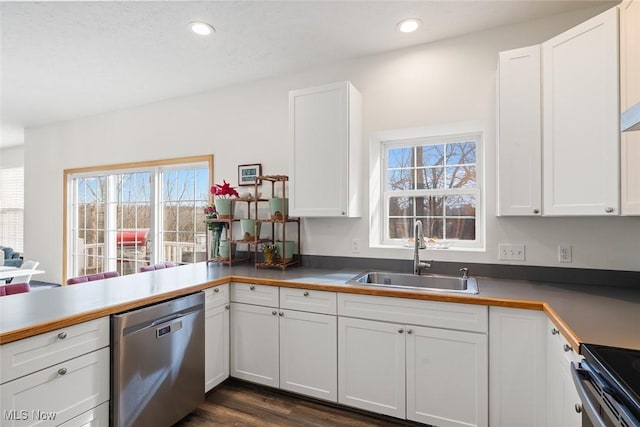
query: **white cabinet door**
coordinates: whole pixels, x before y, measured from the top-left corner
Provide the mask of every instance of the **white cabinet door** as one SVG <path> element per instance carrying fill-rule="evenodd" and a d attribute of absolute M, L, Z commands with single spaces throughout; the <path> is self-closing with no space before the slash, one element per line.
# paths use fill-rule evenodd
<path fill-rule="evenodd" d="M 335 315 L 329 315 L 288 310 L 281 310 L 280 323 L 280 388 L 286 390 L 330 401 L 337 402 L 337 323 Z"/>
<path fill-rule="evenodd" d="M 623 111 L 640 102 L 640 50 L 640 0 L 625 0 L 620 6 L 620 70 L 621 92 L 621 110 Z M 621 139 L 621 207 L 623 215 L 640 215 L 640 168 L 636 166 L 640 163 L 640 131 L 622 132 Z"/>
<path fill-rule="evenodd" d="M 611 9 L 543 43 L 543 179 L 544 215 L 619 215 L 620 184 L 619 111 L 618 56 L 618 8 Z"/>
<path fill-rule="evenodd" d="M 399 418 L 405 418 L 405 340 L 404 327 L 395 324 L 359 319 L 340 317 L 338 321 L 338 383 L 339 403 Z"/>
<path fill-rule="evenodd" d="M 530 427 L 546 427 L 546 379 L 547 359 L 546 344 L 547 318 L 543 311 L 495 307 L 489 307 L 489 357 L 489 418 L 491 427 L 509 427 L 513 426 Z"/>
<path fill-rule="evenodd" d="M 60 425 L 60 427 L 109 427 L 109 403 L 105 402 L 97 407 L 90 410 Z"/>
<path fill-rule="evenodd" d="M 498 215 L 540 215 L 542 211 L 541 187 L 542 185 L 541 168 L 542 121 L 541 116 L 541 69 L 540 44 L 519 49 L 499 53 L 498 109 Z"/>
<path fill-rule="evenodd" d="M 279 349 L 278 318 L 276 308 L 237 303 L 231 303 L 231 325 L 230 374 L 234 377 L 261 384 L 275 387 L 279 387 L 279 366 L 278 353 Z"/>
<path fill-rule="evenodd" d="M 109 348 L 103 348 L 5 383 L 0 386 L 0 406 L 3 412 L 2 425 L 7 427 L 28 426 L 35 425 L 45 420 L 44 425 L 58 425 L 109 400 Z"/>
<path fill-rule="evenodd" d="M 411 326 L 407 326 L 406 344 L 407 406 L 407 419 L 440 427 L 481 426 L 488 426 L 488 399 L 487 336 L 483 334 L 441 329 Z"/>
<path fill-rule="evenodd" d="M 348 81 L 332 84 L 289 92 L 289 134 L 291 149 L 290 211 L 291 215 L 303 217 L 359 217 L 361 213 L 361 142 L 361 95 Z"/>
<path fill-rule="evenodd" d="M 205 311 L 205 393 L 223 381 L 229 376 L 229 304 L 224 304 Z"/>
<path fill-rule="evenodd" d="M 576 411 L 576 405 L 581 403 L 571 376 L 570 367 L 572 361 L 579 362 L 581 358 L 558 331 L 551 321 L 548 321 L 547 330 L 547 413 L 548 419 L 547 426 L 580 427 L 582 424 L 582 414 Z"/>

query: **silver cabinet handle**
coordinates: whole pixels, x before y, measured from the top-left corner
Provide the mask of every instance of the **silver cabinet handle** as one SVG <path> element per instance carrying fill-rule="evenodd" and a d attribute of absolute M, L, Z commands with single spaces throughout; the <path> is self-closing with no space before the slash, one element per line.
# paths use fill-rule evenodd
<path fill-rule="evenodd" d="M 63 375 L 64 375 L 68 372 L 67 368 L 62 368 L 58 369 L 57 373 L 62 376 Z"/>
<path fill-rule="evenodd" d="M 413 332 L 413 330 L 409 329 L 407 330 L 407 334 L 412 334 Z"/>
<path fill-rule="evenodd" d="M 255 289 L 255 286 L 253 285 L 252 285 L 248 288 L 252 291 L 256 290 Z"/>
<path fill-rule="evenodd" d="M 274 309 L 272 312 L 272 315 L 276 315 L 277 313 L 276 309 L 275 311 Z"/>
<path fill-rule="evenodd" d="M 284 312 L 280 311 L 279 314 L 279 316 L 282 316 L 280 317 L 284 316 Z"/>
<path fill-rule="evenodd" d="M 565 343 L 563 348 L 565 352 L 568 352 L 573 350 L 571 346 L 567 344 L 566 345 Z"/>
<path fill-rule="evenodd" d="M 217 293 L 219 292 L 219 288 L 214 288 L 214 292 Z"/>
<path fill-rule="evenodd" d="M 57 334 L 57 337 L 62 340 L 63 340 L 67 337 L 67 333 L 65 332 L 61 332 Z"/>
<path fill-rule="evenodd" d="M 398 328 L 398 333 L 401 333 L 401 335 L 404 331 L 401 327 L 399 330 Z"/>
<path fill-rule="evenodd" d="M 581 413 L 582 411 L 582 405 L 580 403 L 576 403 L 574 406 L 574 408 L 576 412 L 577 413 Z"/>
<path fill-rule="evenodd" d="M 534 209 L 533 212 L 535 214 L 539 214 L 540 212 L 540 210 L 538 209 Z"/>
<path fill-rule="evenodd" d="M 230 305 L 225 305 L 225 309 L 228 310 L 230 309 Z"/>
<path fill-rule="evenodd" d="M 554 335 L 558 335 L 559 334 L 559 330 L 555 328 L 553 328 L 551 332 L 553 336 Z"/>
<path fill-rule="evenodd" d="M 307 291 L 306 291 L 302 294 L 306 297 L 307 296 L 309 296 L 309 292 Z"/>
<path fill-rule="evenodd" d="M 615 209 L 611 207 L 607 207 L 605 210 L 606 213 L 612 213 L 614 210 Z"/>

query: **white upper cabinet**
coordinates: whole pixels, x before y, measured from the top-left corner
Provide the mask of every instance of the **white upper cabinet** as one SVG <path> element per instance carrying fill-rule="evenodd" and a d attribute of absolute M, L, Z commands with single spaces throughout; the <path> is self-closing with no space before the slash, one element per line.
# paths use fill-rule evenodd
<path fill-rule="evenodd" d="M 341 82 L 332 84 L 289 92 L 289 135 L 291 146 L 291 177 L 289 191 L 291 215 L 302 217 L 359 217 L 361 213 L 361 165 L 362 161 L 361 148 L 362 143 L 361 128 L 362 117 L 361 95 L 350 82 Z"/>
<path fill-rule="evenodd" d="M 499 107 L 498 116 L 498 215 L 538 215 L 542 214 L 541 185 L 541 140 L 542 136 L 541 105 L 541 62 L 540 45 L 527 47 L 499 53 L 498 98 Z"/>
<path fill-rule="evenodd" d="M 619 148 L 620 126 L 618 70 L 618 8 L 613 8 L 555 37 L 542 45 L 543 59 L 543 198 L 545 215 L 619 215 L 620 197 L 620 152 Z"/>
<path fill-rule="evenodd" d="M 620 10 L 620 71 L 621 93 L 621 111 L 625 111 L 632 106 L 640 103 L 640 0 L 626 0 L 619 6 Z M 640 130 L 621 133 L 621 187 L 622 215 L 640 215 L 640 169 L 638 165 L 640 161 Z"/>

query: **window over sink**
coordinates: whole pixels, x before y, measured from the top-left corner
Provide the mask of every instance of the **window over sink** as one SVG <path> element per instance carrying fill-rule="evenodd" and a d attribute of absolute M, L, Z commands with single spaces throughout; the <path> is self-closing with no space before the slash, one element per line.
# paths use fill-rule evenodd
<path fill-rule="evenodd" d="M 412 240 L 415 221 L 421 220 L 428 247 L 460 249 L 465 248 L 483 248 L 484 233 L 482 187 L 483 133 L 481 123 L 466 123 L 384 131 L 372 135 L 370 143 L 370 191 L 371 224 L 370 246 L 375 247 L 406 246 Z"/>

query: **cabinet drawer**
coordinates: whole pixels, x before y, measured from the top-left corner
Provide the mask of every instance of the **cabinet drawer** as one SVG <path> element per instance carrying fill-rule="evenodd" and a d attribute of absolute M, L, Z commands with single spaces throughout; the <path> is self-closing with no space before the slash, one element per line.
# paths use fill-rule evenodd
<path fill-rule="evenodd" d="M 3 420 L 3 426 L 28 426 L 36 424 L 47 417 L 51 420 L 43 424 L 50 425 L 58 425 L 75 417 L 109 400 L 109 348 L 103 348 L 6 383 L 0 386 L 0 406 L 5 414 L 10 411 L 11 416 L 6 416 Z"/>
<path fill-rule="evenodd" d="M 325 314 L 337 314 L 337 295 L 335 292 L 288 288 L 280 288 L 280 308 L 311 312 Z"/>
<path fill-rule="evenodd" d="M 276 286 L 258 285 L 243 283 L 234 283 L 231 284 L 231 301 L 241 303 L 274 307 L 278 308 L 279 300 L 279 288 Z"/>
<path fill-rule="evenodd" d="M 211 309 L 219 306 L 229 304 L 229 284 L 223 284 L 218 286 L 204 290 L 205 298 L 205 310 Z"/>
<path fill-rule="evenodd" d="M 109 345 L 109 317 L 104 317 L 99 319 L 60 329 L 0 346 L 0 384 L 81 355 Z"/>
<path fill-rule="evenodd" d="M 408 324 L 486 333 L 488 329 L 488 306 L 440 302 L 376 296 L 348 294 L 339 293 L 338 298 L 338 315 Z"/>
<path fill-rule="evenodd" d="M 97 407 L 90 410 L 64 423 L 60 427 L 109 427 L 109 403 L 105 402 Z"/>

